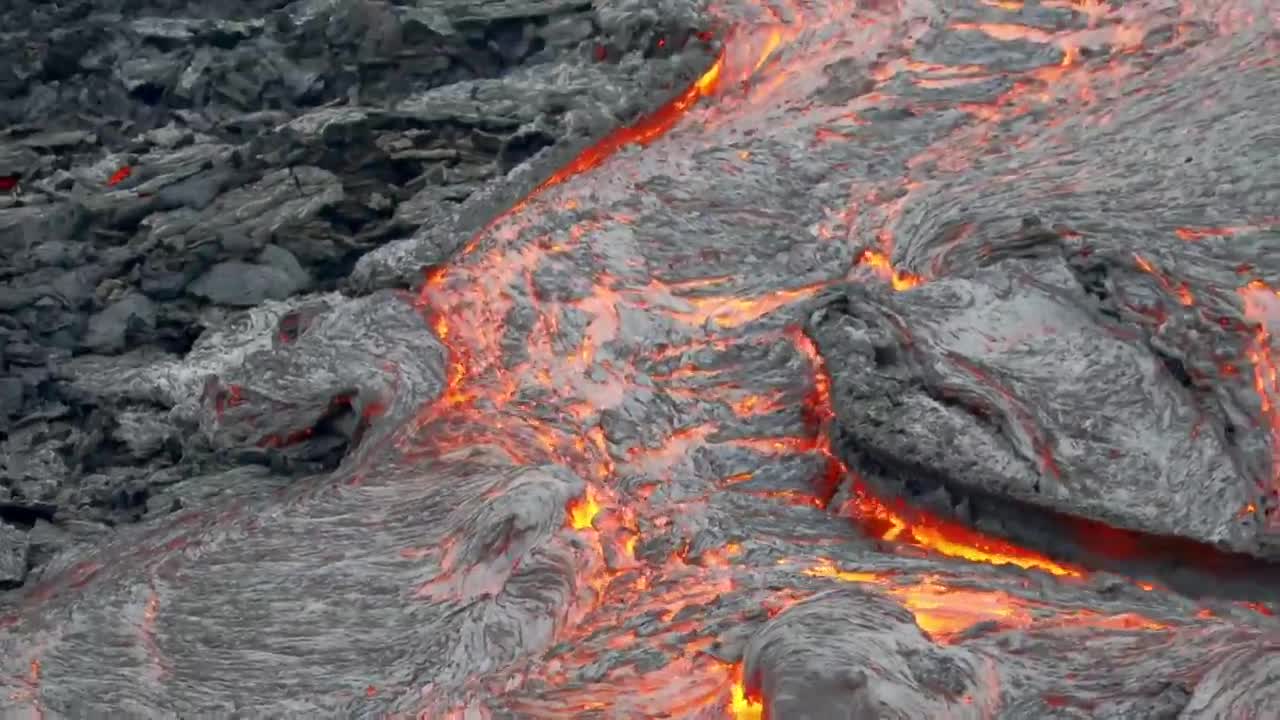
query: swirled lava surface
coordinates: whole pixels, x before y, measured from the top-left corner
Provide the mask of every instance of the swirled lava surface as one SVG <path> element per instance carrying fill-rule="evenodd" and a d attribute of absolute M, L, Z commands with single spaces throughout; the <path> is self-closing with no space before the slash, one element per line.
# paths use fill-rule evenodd
<path fill-rule="evenodd" d="M 1272 353 L 1280 277 L 1280 6 L 1269 0 L 763 1 L 710 8 L 718 54 L 702 75 L 655 112 L 571 160 L 423 277 L 418 290 L 325 300 L 287 343 L 278 342 L 218 376 L 207 397 L 211 435 L 282 446 L 308 434 L 316 406 L 355 406 L 366 427 L 337 472 L 247 494 L 121 537 L 36 586 L 0 624 L 0 701 L 18 717 L 780 718 L 1246 718 L 1279 711 L 1280 630 L 1270 612 L 1267 561 L 1276 555 L 1277 389 Z M 1257 595 L 1193 598 L 1145 578 L 1117 574 L 998 533 L 1000 513 L 1137 564 L 1160 538 L 1198 548 L 1183 570 L 1231 565 Z M 295 435 L 258 436 L 293 417 Z"/>

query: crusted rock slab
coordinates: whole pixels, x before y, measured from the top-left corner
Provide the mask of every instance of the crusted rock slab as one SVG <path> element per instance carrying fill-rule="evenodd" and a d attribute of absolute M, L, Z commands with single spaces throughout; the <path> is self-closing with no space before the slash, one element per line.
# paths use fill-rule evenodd
<path fill-rule="evenodd" d="M 1061 259 L 1009 260 L 963 276 L 947 277 L 899 294 L 889 288 L 852 286 L 814 316 L 810 328 L 833 374 L 833 405 L 841 428 L 835 443 L 851 457 L 868 460 L 909 481 L 1004 497 L 1153 534 L 1184 536 L 1239 552 L 1260 552 L 1257 523 L 1239 514 L 1255 495 L 1250 478 L 1238 470 L 1220 426 L 1208 425 L 1194 398 L 1155 353 L 1134 341 L 1111 319 L 1104 317 Z"/>
<path fill-rule="evenodd" d="M 481 450 L 409 471 L 375 462 L 361 483 L 303 484 L 272 493 L 236 494 L 240 512 L 185 512 L 180 523 L 155 533 L 124 532 L 105 552 L 120 559 L 137 558 L 155 578 L 148 586 L 93 563 L 74 565 L 44 585 L 44 611 L 75 628 L 42 654 L 42 664 L 93 677 L 85 686 L 47 684 L 43 703 L 50 711 L 73 715 L 109 704 L 122 712 L 149 715 L 161 707 L 180 712 L 232 712 L 250 702 L 269 714 L 341 711 L 346 702 L 333 685 L 382 688 L 456 683 L 542 649 L 570 623 L 593 592 L 580 575 L 590 569 L 590 550 L 565 529 L 566 502 L 581 493 L 581 482 L 562 468 L 513 468 Z M 68 575 L 101 588 L 93 607 L 64 606 Z M 92 653 L 105 638 L 137 650 L 90 674 Z M 85 699 L 85 689 L 105 692 L 120 682 L 140 689 L 126 697 Z M 8 635 L 0 643 L 8 661 L 25 652 Z M 237 587 L 245 603 L 221 603 L 226 587 Z M 274 607 L 294 606 L 290 621 L 276 622 Z M 25 686 L 5 680 L 0 683 L 7 695 Z M 372 516 L 351 508 L 379 506 Z M 312 540 L 298 545 L 299 531 Z M 116 622 L 122 615 L 137 622 Z M 440 518 L 424 525 L 422 517 Z"/>
<path fill-rule="evenodd" d="M 938 649 L 915 623 L 913 616 L 892 600 L 852 589 L 816 595 L 784 611 L 752 637 L 746 649 L 744 668 L 746 693 L 768 699 L 764 709 L 770 717 L 794 718 L 798 720 L 847 719 L 870 717 L 902 719 L 940 716 L 961 696 L 968 696 L 972 702 L 981 669 L 977 658 L 964 649 Z"/>
<path fill-rule="evenodd" d="M 202 398 L 201 427 L 209 442 L 218 448 L 273 447 L 336 441 L 316 436 L 324 429 L 348 440 L 376 441 L 410 418 L 421 405 L 440 394 L 444 386 L 445 352 L 424 319 L 408 300 L 387 290 L 358 299 L 342 301 L 330 311 L 312 316 L 297 312 L 281 317 L 275 347 L 246 356 L 243 362 L 207 379 Z M 371 424 L 382 429 L 365 438 L 365 432 Z"/>
<path fill-rule="evenodd" d="M 6 523 L 0 522 L 0 588 L 10 588 L 21 585 L 27 576 L 29 559 L 29 541 L 27 533 Z"/>

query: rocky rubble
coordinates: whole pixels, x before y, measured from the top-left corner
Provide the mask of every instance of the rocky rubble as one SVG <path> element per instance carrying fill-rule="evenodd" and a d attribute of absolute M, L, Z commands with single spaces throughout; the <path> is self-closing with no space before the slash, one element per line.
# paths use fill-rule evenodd
<path fill-rule="evenodd" d="M 366 0 L 230 0 L 202 4 L 81 1 L 55 4 L 17 0 L 0 13 L 5 39 L 0 50 L 0 420 L 0 584 L 18 585 L 43 551 L 55 538 L 33 541 L 27 534 L 45 526 L 82 533 L 176 508 L 165 488 L 183 477 L 230 468 L 192 439 L 198 416 L 180 409 L 215 355 L 244 353 L 208 339 L 229 325 L 270 327 L 297 304 L 290 299 L 344 288 L 362 292 L 414 282 L 419 269 L 447 258 L 474 222 L 513 194 L 484 190 L 511 174 L 536 183 L 561 156 L 644 111 L 684 83 L 711 51 L 689 16 L 635 1 L 600 7 L 560 0 L 401 3 Z M 370 266 L 354 284 L 347 279 L 363 255 L 387 244 L 415 249 L 414 262 Z M 272 448 L 256 448 L 249 455 L 269 464 Z"/>

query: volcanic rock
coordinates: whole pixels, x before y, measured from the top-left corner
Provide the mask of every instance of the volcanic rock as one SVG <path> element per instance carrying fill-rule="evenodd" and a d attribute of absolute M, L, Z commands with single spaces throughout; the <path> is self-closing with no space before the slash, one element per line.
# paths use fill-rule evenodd
<path fill-rule="evenodd" d="M 786 610 L 753 636 L 748 646 L 744 666 L 747 692 L 769 699 L 764 709 L 770 716 L 802 719 L 909 718 L 935 716 L 946 711 L 946 698 L 973 692 L 976 688 L 975 676 L 979 671 L 978 659 L 965 649 L 938 649 L 917 627 L 911 614 L 877 596 L 847 590 L 820 594 Z"/>
<path fill-rule="evenodd" d="M 24 391 L 22 380 L 15 377 L 0 378 L 0 415 L 7 420 L 21 413 L 23 405 Z"/>
<path fill-rule="evenodd" d="M 113 303 L 89 318 L 84 343 L 91 350 L 102 353 L 113 353 L 123 350 L 131 333 L 135 337 L 148 335 L 154 329 L 156 321 L 156 309 L 154 303 L 142 294 L 129 294 Z"/>
<path fill-rule="evenodd" d="M 9 588 L 21 585 L 27 575 L 28 567 L 29 542 L 27 533 L 0 521 L 0 588 Z"/>
<path fill-rule="evenodd" d="M 268 265 L 252 264 L 234 261 L 227 261 L 214 266 L 198 278 L 190 287 L 191 293 L 215 303 L 233 306 L 254 306 L 268 299 L 284 300 L 300 289 L 299 284 L 287 271 Z"/>
<path fill-rule="evenodd" d="M 946 277 L 901 294 L 886 287 L 851 286 L 815 316 L 810 328 L 833 373 L 832 396 L 840 431 L 834 441 L 847 455 L 927 487 L 930 482 L 963 491 L 1004 497 L 1153 534 L 1186 536 L 1238 552 L 1261 552 L 1258 523 L 1238 513 L 1255 496 L 1249 478 L 1238 470 L 1222 433 L 1205 427 L 1190 393 L 1150 349 L 1126 340 L 1083 289 L 1062 259 L 1009 259 L 973 273 Z"/>
<path fill-rule="evenodd" d="M 56 7 L 23 1 L 0 10 L 0 23 L 13 30 L 0 59 L 0 267 L 0 425 L 10 430 L 1 481 L 19 507 L 56 521 L 124 522 L 140 513 L 171 467 L 198 475 L 232 470 L 243 458 L 266 463 L 264 448 L 214 448 L 186 431 L 198 425 L 205 379 L 264 347 L 227 348 L 217 333 L 255 327 L 273 335 L 277 317 L 316 301 L 289 302 L 300 294 L 348 285 L 363 292 L 418 282 L 422 267 L 445 260 L 483 214 L 517 197 L 502 180 L 508 173 L 534 184 L 555 168 L 531 159 L 572 151 L 661 101 L 715 50 L 684 24 L 704 19 L 687 11 L 665 23 L 635 20 L 642 2 L 597 9 L 570 1 L 518 0 L 473 6 L 446 2 L 412 5 L 364 0 L 235 1 L 198 9 L 77 2 Z M 321 420 L 344 426 L 325 457 L 333 459 L 369 421 L 347 418 L 388 400 L 386 383 L 336 369 L 335 385 L 298 379 L 297 416 L 281 411 L 279 433 L 257 432 L 281 441 Z M 416 260 L 349 284 L 346 278 L 367 252 L 394 242 L 419 248 Z M 358 405 L 339 420 L 325 408 L 351 394 Z M 679 42 L 656 47 L 665 32 L 679 33 Z M 430 243 L 411 238 L 429 229 Z M 307 353 L 317 340 L 300 339 Z"/>
<path fill-rule="evenodd" d="M 371 422 L 382 428 L 410 417 L 414 410 L 441 389 L 435 375 L 446 362 L 438 341 L 413 307 L 387 290 L 354 300 L 337 302 L 331 311 L 304 316 L 289 314 L 281 318 L 274 347 L 246 354 L 243 361 L 207 378 L 203 393 L 203 407 L 198 416 L 204 435 L 217 448 L 286 447 L 286 452 L 312 459 L 316 453 L 326 454 L 334 438 L 321 437 L 325 430 L 339 434 L 345 441 L 359 441 Z"/>

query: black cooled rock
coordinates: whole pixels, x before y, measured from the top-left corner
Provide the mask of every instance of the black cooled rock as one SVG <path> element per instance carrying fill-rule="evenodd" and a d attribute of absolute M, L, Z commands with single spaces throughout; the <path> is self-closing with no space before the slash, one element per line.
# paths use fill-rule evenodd
<path fill-rule="evenodd" d="M 0 520 L 0 588 L 10 588 L 22 584 L 27 574 L 29 558 L 29 542 L 27 533 Z"/>

